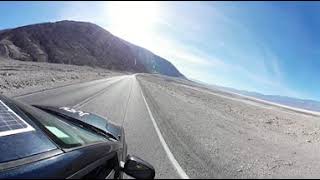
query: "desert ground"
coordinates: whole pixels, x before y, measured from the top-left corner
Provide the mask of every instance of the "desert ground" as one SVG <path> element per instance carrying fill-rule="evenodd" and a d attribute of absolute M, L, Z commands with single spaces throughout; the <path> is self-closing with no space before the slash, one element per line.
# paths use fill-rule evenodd
<path fill-rule="evenodd" d="M 174 178 L 179 177 L 176 173 L 161 146 L 148 115 L 140 93 L 142 91 L 164 139 L 176 159 L 189 177 L 198 178 L 320 178 L 320 116 L 312 113 L 301 113 L 297 111 L 270 105 L 215 89 L 207 88 L 191 81 L 159 75 L 141 74 L 131 75 L 127 73 L 109 71 L 104 69 L 81 66 L 1 60 L 0 65 L 0 91 L 5 95 L 12 97 L 18 97 L 26 93 L 41 92 L 21 99 L 27 101 L 36 102 L 39 93 L 43 102 L 45 95 L 49 96 L 46 102 L 54 102 L 68 105 L 67 98 L 61 93 L 55 95 L 53 88 L 62 89 L 66 85 L 89 82 L 93 80 L 124 76 L 104 87 L 100 87 L 97 83 L 93 84 L 97 90 L 92 89 L 92 99 L 81 107 L 85 110 L 92 111 L 109 117 L 115 121 L 121 117 L 125 117 L 122 121 L 127 131 L 127 136 L 129 151 L 144 157 L 155 166 L 157 173 L 157 178 Z M 72 97 L 75 103 L 78 97 Z M 85 100 L 88 97 L 80 97 Z"/>

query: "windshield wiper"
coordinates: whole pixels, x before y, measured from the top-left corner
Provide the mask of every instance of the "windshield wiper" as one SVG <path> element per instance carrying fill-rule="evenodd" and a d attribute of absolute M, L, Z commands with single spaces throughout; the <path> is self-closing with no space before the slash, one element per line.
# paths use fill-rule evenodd
<path fill-rule="evenodd" d="M 111 138 L 117 141 L 120 139 L 117 139 L 114 135 L 107 131 L 102 130 L 93 126 L 82 121 L 81 122 L 82 125 L 82 122 L 85 127 L 86 128 L 87 128 L 95 132 L 96 133 L 106 137 Z M 80 120 L 75 119 L 75 120 L 80 121 Z"/>

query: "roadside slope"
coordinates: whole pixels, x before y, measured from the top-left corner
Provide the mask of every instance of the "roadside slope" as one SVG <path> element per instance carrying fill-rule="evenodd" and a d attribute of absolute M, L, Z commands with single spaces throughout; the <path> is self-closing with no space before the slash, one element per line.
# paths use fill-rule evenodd
<path fill-rule="evenodd" d="M 280 178 L 319 177 L 320 157 L 318 151 L 320 147 L 320 116 L 304 114 L 270 105 L 243 99 L 239 96 L 234 95 L 230 98 L 209 93 L 207 90 L 195 89 L 191 83 L 183 83 L 170 78 L 161 78 L 161 76 L 139 75 L 138 78 L 145 95 L 165 139 L 174 155 L 190 177 L 237 178 Z"/>
<path fill-rule="evenodd" d="M 127 74 L 130 73 L 112 71 L 100 68 L 94 68 L 86 66 L 66 65 L 45 63 L 27 62 L 20 61 L 9 59 L 0 58 L 0 93 L 9 96 L 14 96 L 28 93 L 52 88 L 66 85 L 70 84 L 83 82 Z"/>

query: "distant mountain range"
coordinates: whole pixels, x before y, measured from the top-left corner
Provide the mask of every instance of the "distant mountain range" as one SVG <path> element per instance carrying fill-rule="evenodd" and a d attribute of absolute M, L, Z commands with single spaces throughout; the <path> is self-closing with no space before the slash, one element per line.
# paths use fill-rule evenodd
<path fill-rule="evenodd" d="M 169 76 L 185 78 L 169 61 L 143 48 L 137 46 L 119 38 L 113 35 L 104 29 L 92 23 L 72 21 L 61 21 L 53 23 L 46 23 L 30 25 L 11 29 L 0 30 L 0 56 L 13 59 L 25 61 L 43 62 L 67 64 L 96 66 L 112 70 L 127 71 L 131 72 L 156 73 Z"/>
<path fill-rule="evenodd" d="M 232 92 L 235 93 L 255 98 L 283 105 L 288 106 L 295 108 L 298 108 L 313 111 L 320 112 L 320 102 L 318 101 L 306 99 L 301 99 L 284 96 L 276 95 L 267 95 L 255 92 L 248 91 L 235 89 L 233 88 L 226 87 L 214 85 L 210 85 L 201 81 L 193 80 L 194 81 L 200 84 L 204 85 L 209 88 L 218 89 L 224 91 Z"/>
<path fill-rule="evenodd" d="M 292 107 L 297 108 L 303 109 L 307 110 L 320 112 L 320 102 L 318 101 L 306 99 L 301 99 L 284 96 L 276 95 L 266 95 L 259 93 L 241 90 L 231 89 L 233 88 L 228 88 L 229 90 L 240 94 L 248 96 L 253 97 L 267 101 L 276 103 Z"/>

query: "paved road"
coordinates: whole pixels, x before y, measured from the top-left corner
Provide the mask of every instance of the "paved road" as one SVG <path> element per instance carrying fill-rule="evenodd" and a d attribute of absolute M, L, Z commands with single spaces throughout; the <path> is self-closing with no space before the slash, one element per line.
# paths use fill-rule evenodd
<path fill-rule="evenodd" d="M 161 130 L 157 129 L 156 121 L 152 116 L 152 110 L 148 109 L 149 108 L 140 87 L 139 83 L 134 75 L 130 75 L 128 76 L 120 76 L 102 80 L 93 81 L 85 83 L 72 85 L 18 97 L 16 99 L 32 104 L 37 104 L 59 106 L 72 106 L 79 109 L 96 113 L 105 117 L 118 124 L 123 124 L 126 131 L 126 135 L 128 146 L 128 153 L 139 156 L 154 165 L 156 172 L 156 178 L 188 178 L 173 156 L 161 135 Z"/>
<path fill-rule="evenodd" d="M 216 90 L 211 90 L 198 86 L 191 82 L 160 76 L 142 74 L 121 76 L 58 88 L 28 95 L 18 98 L 28 103 L 63 106 L 71 106 L 102 115 L 119 124 L 123 124 L 126 132 L 129 153 L 141 156 L 156 167 L 156 178 L 184 178 L 188 177 L 207 178 L 313 178 L 320 177 L 319 169 L 320 165 L 319 145 L 320 139 L 320 125 L 319 116 L 308 115 L 264 104 Z"/>

